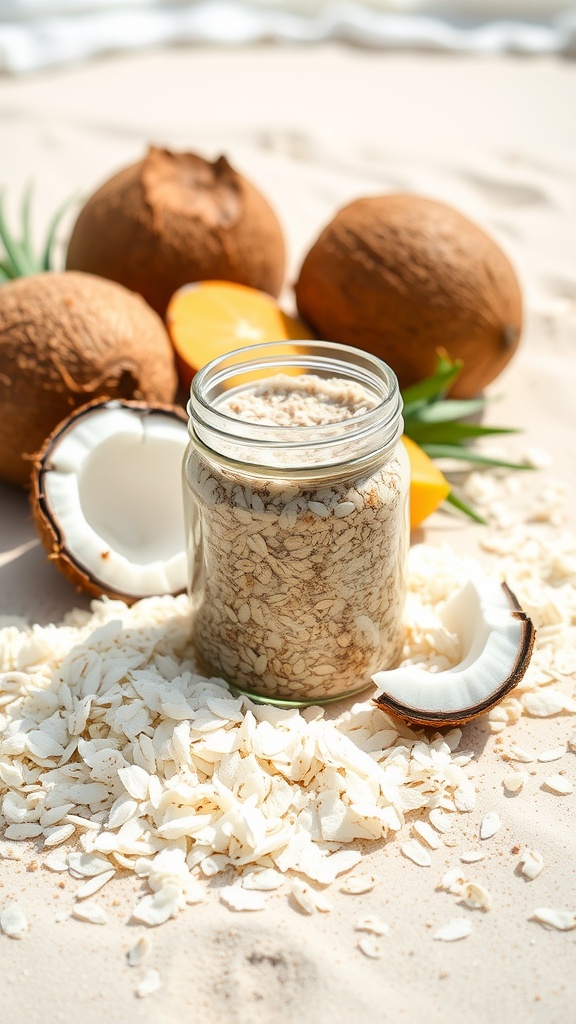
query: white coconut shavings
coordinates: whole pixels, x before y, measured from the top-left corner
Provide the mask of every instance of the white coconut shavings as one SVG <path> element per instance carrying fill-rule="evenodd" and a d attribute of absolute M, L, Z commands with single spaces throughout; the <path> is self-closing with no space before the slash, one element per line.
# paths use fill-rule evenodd
<path fill-rule="evenodd" d="M 191 652 L 188 599 L 184 596 L 141 600 L 129 609 L 122 602 L 95 601 L 90 612 L 72 612 L 61 625 L 27 627 L 13 623 L 0 630 L 0 821 L 9 840 L 39 839 L 47 845 L 75 844 L 65 866 L 84 885 L 121 867 L 148 881 L 150 892 L 139 901 L 133 917 L 153 926 L 208 895 L 208 878 L 233 869 L 248 894 L 259 872 L 296 873 L 315 885 L 327 886 L 360 863 L 361 853 L 346 846 L 398 833 L 410 812 L 420 812 L 413 838 L 402 846 L 417 864 L 431 864 L 430 850 L 452 843 L 448 834 L 459 814 L 474 811 L 477 791 L 466 767 L 471 757 L 458 751 L 461 730 L 424 739 L 365 701 L 329 721 L 320 707 L 291 712 L 232 697 L 223 682 L 198 675 Z M 576 713 L 571 677 L 576 637 L 576 539 L 545 520 L 542 502 L 536 526 L 520 522 L 483 534 L 487 570 L 504 577 L 535 624 L 538 636 L 530 669 L 513 694 L 485 719 L 499 732 L 525 713 L 536 716 Z M 416 545 L 411 549 L 406 641 L 402 661 L 440 672 L 460 659 L 459 639 L 447 631 L 439 615 L 445 602 L 479 565 L 444 546 Z M 544 784 L 560 796 L 571 791 L 572 783 L 562 774 Z M 528 763 L 538 756 L 511 745 L 508 759 Z M 67 855 L 45 853 L 45 867 L 59 872 Z M 252 887 L 257 896 L 272 888 L 263 879 Z"/>
<path fill-rule="evenodd" d="M 505 790 L 511 793 L 519 793 L 529 779 L 529 776 L 527 772 L 515 771 L 506 775 L 502 780 Z"/>
<path fill-rule="evenodd" d="M 145 975 L 136 988 L 136 994 L 138 998 L 145 998 L 151 995 L 157 991 L 162 987 L 162 982 L 158 971 L 154 969 L 150 969 Z"/>
<path fill-rule="evenodd" d="M 502 824 L 501 820 L 497 812 L 490 812 L 482 818 L 480 829 L 480 839 L 485 840 L 490 838 L 495 835 L 497 831 L 501 828 Z"/>
<path fill-rule="evenodd" d="M 138 967 L 149 954 L 151 949 L 151 943 L 149 937 L 146 935 L 141 935 L 126 953 L 126 960 L 129 967 Z"/>
<path fill-rule="evenodd" d="M 576 912 L 554 908 L 538 908 L 533 913 L 533 919 L 544 926 L 550 928 L 562 931 L 568 931 L 576 928 Z"/>
<path fill-rule="evenodd" d="M 466 863 L 475 863 L 480 861 L 485 858 L 485 853 L 480 850 L 471 850 L 460 853 L 460 858 L 461 862 Z"/>
<path fill-rule="evenodd" d="M 264 892 L 252 890 L 248 890 L 239 885 L 231 885 L 222 888 L 219 893 L 221 901 L 227 905 L 231 910 L 238 911 L 259 911 L 265 908 L 267 897 Z"/>
<path fill-rule="evenodd" d="M 541 752 L 538 756 L 538 761 L 544 763 L 559 760 L 566 754 L 566 747 L 559 747 L 553 749 Z"/>
<path fill-rule="evenodd" d="M 536 850 L 525 849 L 520 857 L 520 867 L 522 875 L 531 880 L 535 879 L 542 871 L 544 867 L 544 860 L 540 852 Z"/>
<path fill-rule="evenodd" d="M 431 856 L 424 846 L 416 840 L 411 839 L 402 844 L 401 849 L 403 854 L 414 863 L 425 868 L 431 866 L 432 862 Z"/>
<path fill-rule="evenodd" d="M 454 918 L 438 929 L 433 936 L 433 940 L 448 942 L 457 941 L 467 937 L 472 933 L 472 926 L 471 921 L 467 918 Z"/>
<path fill-rule="evenodd" d="M 3 770 L 2 818 L 16 838 L 50 837 L 63 826 L 78 848 L 45 864 L 53 870 L 67 869 L 80 882 L 79 900 L 87 899 L 121 867 L 147 879 L 150 889 L 134 908 L 133 919 L 155 927 L 208 894 L 197 876 L 209 877 L 231 867 L 255 880 L 245 886 L 263 892 L 291 871 L 326 886 L 361 862 L 361 853 L 344 847 L 356 840 L 378 839 L 401 828 L 408 812 L 421 810 L 450 817 L 457 788 L 474 790 L 465 770 L 471 756 L 458 753 L 459 729 L 427 742 L 365 701 L 330 722 L 319 708 L 303 713 L 261 706 L 231 695 L 222 681 L 205 679 L 196 672 L 189 645 L 188 601 L 183 597 L 144 600 L 130 608 L 113 601 L 94 601 L 91 613 L 71 613 L 64 625 L 19 629 L 11 625 L 0 634 L 1 679 L 11 679 L 13 697 L 0 716 L 0 764 Z M 273 873 L 257 883 L 255 869 Z M 432 832 L 420 831 L 432 847 Z"/>
<path fill-rule="evenodd" d="M 7 905 L 0 913 L 0 932 L 10 938 L 17 939 L 22 939 L 28 930 L 28 922 L 24 912 L 18 904 L 14 902 Z"/>
<path fill-rule="evenodd" d="M 352 874 L 347 877 L 340 887 L 340 891 L 347 894 L 356 895 L 365 893 L 371 891 L 378 884 L 378 880 L 375 875 L 363 874 L 356 875 Z"/>
<path fill-rule="evenodd" d="M 84 899 L 91 896 L 102 888 L 113 878 L 116 873 L 115 868 L 90 878 L 79 887 L 75 895 L 78 900 Z"/>
<path fill-rule="evenodd" d="M 550 791 L 560 796 L 571 795 L 575 787 L 570 779 L 561 774 L 555 774 L 544 781 L 543 786 Z"/>
<path fill-rule="evenodd" d="M 373 959 L 381 958 L 384 954 L 385 950 L 384 945 L 371 935 L 364 935 L 358 941 L 358 949 L 366 956 Z"/>
<path fill-rule="evenodd" d="M 82 921 L 98 925 L 104 925 L 108 923 L 108 916 L 105 910 L 99 905 L 93 902 L 87 901 L 75 906 L 72 911 L 72 916 Z"/>
<path fill-rule="evenodd" d="M 309 885 L 300 879 L 296 879 L 292 882 L 291 889 L 291 895 L 297 907 L 305 913 L 310 915 L 318 911 L 325 913 L 332 909 L 332 905 L 323 892 L 315 890 Z"/>
<path fill-rule="evenodd" d="M 370 915 L 359 919 L 354 926 L 355 931 L 365 931 L 379 936 L 383 936 L 389 932 L 389 925 L 376 916 Z"/>
<path fill-rule="evenodd" d="M 463 886 L 461 896 L 461 902 L 472 909 L 479 909 L 487 911 L 492 907 L 492 895 L 484 886 L 479 883 L 470 881 Z"/>

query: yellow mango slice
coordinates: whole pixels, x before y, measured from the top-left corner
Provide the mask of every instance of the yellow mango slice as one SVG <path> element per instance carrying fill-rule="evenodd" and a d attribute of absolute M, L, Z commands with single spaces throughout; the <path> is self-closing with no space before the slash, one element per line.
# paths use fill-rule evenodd
<path fill-rule="evenodd" d="M 442 473 L 426 453 L 411 439 L 404 435 L 402 439 L 409 456 L 411 469 L 410 506 L 410 525 L 412 530 L 422 523 L 445 499 L 451 490 L 451 486 Z"/>

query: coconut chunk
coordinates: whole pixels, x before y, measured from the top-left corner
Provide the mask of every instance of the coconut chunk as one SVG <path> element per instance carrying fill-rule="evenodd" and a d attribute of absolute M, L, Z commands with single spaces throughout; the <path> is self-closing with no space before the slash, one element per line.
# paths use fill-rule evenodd
<path fill-rule="evenodd" d="M 181 492 L 181 464 L 187 441 L 186 416 L 178 407 L 149 406 L 141 402 L 97 401 L 82 407 L 61 423 L 47 441 L 36 462 L 33 477 L 32 507 L 40 536 L 54 563 L 78 586 L 92 594 L 120 597 L 129 603 L 141 597 L 182 592 L 186 586 L 185 528 Z"/>
<path fill-rule="evenodd" d="M 494 707 L 518 684 L 527 669 L 533 649 L 535 633 L 533 625 L 506 584 L 486 577 L 476 576 L 465 584 L 446 605 L 441 616 L 446 629 L 459 636 L 463 660 L 451 668 L 433 673 L 412 665 L 375 673 L 372 678 L 381 693 L 374 699 L 377 706 L 410 722 L 422 725 L 462 724 Z"/>

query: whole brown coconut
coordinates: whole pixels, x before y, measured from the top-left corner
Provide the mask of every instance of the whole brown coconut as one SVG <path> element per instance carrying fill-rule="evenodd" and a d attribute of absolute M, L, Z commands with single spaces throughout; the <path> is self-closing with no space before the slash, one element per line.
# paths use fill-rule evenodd
<path fill-rule="evenodd" d="M 510 262 L 492 238 L 451 207 L 416 195 L 400 194 L 360 199 L 340 210 L 307 254 L 295 289 L 299 313 L 324 339 L 362 347 L 386 361 L 397 374 L 402 389 L 434 372 L 437 350 L 442 347 L 452 359 L 462 359 L 464 367 L 451 393 L 455 397 L 468 397 L 479 392 L 503 370 L 519 343 L 522 320 L 522 303 L 519 283 Z"/>
<path fill-rule="evenodd" d="M 68 247 L 67 268 L 88 271 L 119 282 L 143 295 L 151 306 L 163 317 L 171 295 L 182 285 L 199 280 L 220 279 L 251 286 L 277 296 L 282 286 L 285 266 L 285 250 L 283 234 L 275 214 L 261 193 L 232 167 L 223 156 L 212 163 L 193 153 L 175 153 L 152 146 L 143 160 L 118 172 L 89 199 L 79 214 Z"/>
<path fill-rule="evenodd" d="M 24 485 L 29 482 L 32 458 L 56 425 L 74 409 L 97 397 L 144 399 L 151 402 L 173 402 L 177 384 L 173 350 L 162 321 L 143 299 L 119 285 L 88 274 L 76 273 L 44 273 L 11 281 L 0 288 L 0 480 Z"/>

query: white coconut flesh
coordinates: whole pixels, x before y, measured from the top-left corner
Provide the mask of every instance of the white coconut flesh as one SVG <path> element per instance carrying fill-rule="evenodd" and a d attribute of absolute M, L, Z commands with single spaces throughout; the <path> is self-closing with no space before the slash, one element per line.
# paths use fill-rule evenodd
<path fill-rule="evenodd" d="M 377 704 L 416 722 L 435 724 L 462 722 L 474 717 L 498 703 L 522 678 L 530 660 L 534 639 L 534 626 L 519 606 L 513 594 L 505 584 L 488 578 L 476 578 L 468 581 L 444 607 L 441 618 L 447 629 L 458 635 L 460 641 L 461 661 L 447 670 L 435 673 L 416 666 L 407 666 L 377 673 L 371 678 L 382 692 L 375 699 Z"/>
<path fill-rule="evenodd" d="M 165 412 L 144 412 L 111 403 L 80 416 L 55 440 L 44 468 L 43 487 L 45 511 L 59 530 L 61 548 L 89 578 L 102 586 L 102 590 L 138 597 L 183 591 L 186 586 L 185 532 L 181 484 L 182 460 L 187 441 L 187 430 L 184 422 Z"/>

